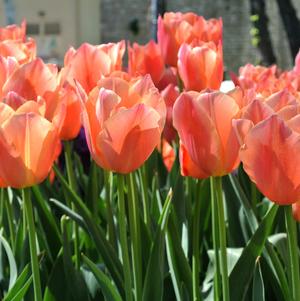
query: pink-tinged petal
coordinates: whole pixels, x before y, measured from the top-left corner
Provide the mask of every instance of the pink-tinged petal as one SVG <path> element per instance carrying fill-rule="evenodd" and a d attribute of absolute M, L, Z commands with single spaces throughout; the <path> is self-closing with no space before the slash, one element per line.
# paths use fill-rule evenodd
<path fill-rule="evenodd" d="M 286 121 L 289 120 L 294 117 L 300 113 L 300 106 L 298 103 L 293 105 L 288 105 L 284 107 L 278 111 L 276 112 L 278 116 L 282 119 Z"/>
<path fill-rule="evenodd" d="M 5 27 L 0 27 L 0 41 L 7 40 L 20 40 L 25 41 L 26 35 L 26 20 L 22 21 L 21 26 L 19 26 L 15 24 L 9 25 Z"/>
<path fill-rule="evenodd" d="M 47 176 L 53 163 L 55 152 L 55 147 L 58 142 L 58 138 L 57 131 L 50 122 L 38 115 L 33 113 L 24 113 L 20 114 L 16 114 L 5 122 L 0 129 L 0 156 L 4 162 L 0 168 L 0 175 L 11 187 L 20 188 L 30 186 L 42 182 Z"/>
<path fill-rule="evenodd" d="M 295 59 L 295 64 L 294 69 L 293 69 L 296 74 L 300 75 L 300 48 L 298 52 L 298 53 Z"/>
<path fill-rule="evenodd" d="M 242 118 L 250 120 L 255 124 L 256 124 L 266 119 L 271 116 L 274 112 L 268 105 L 264 104 L 261 100 L 257 99 L 254 99 L 253 101 L 244 108 L 242 114 Z"/>
<path fill-rule="evenodd" d="M 268 105 L 276 112 L 288 105 L 295 105 L 297 102 L 296 98 L 286 89 L 284 89 L 271 95 L 266 99 L 265 103 Z"/>
<path fill-rule="evenodd" d="M 240 153 L 240 157 L 246 172 L 262 193 L 272 201 L 281 205 L 286 205 L 294 203 L 300 199 L 300 171 L 298 167 L 300 163 L 300 137 L 297 133 L 292 131 L 282 120 L 275 115 L 256 125 L 245 137 L 245 144 Z"/>
<path fill-rule="evenodd" d="M 3 93 L 6 94 L 11 91 L 13 91 L 25 98 L 31 100 L 36 100 L 38 96 L 44 96 L 45 93 L 49 91 L 55 91 L 58 83 L 56 78 L 48 67 L 44 64 L 42 60 L 39 58 L 27 64 L 22 66 L 14 72 L 11 76 L 7 81 L 3 88 Z"/>
<path fill-rule="evenodd" d="M 222 148 L 220 139 L 219 139 L 217 131 L 211 119 L 208 115 L 206 111 L 195 97 L 192 97 L 191 93 L 182 93 L 176 101 L 173 110 L 173 126 L 177 129 L 179 136 L 186 148 L 192 160 L 207 174 L 212 174 L 214 170 L 218 170 L 219 164 L 219 159 L 222 155 Z"/>
<path fill-rule="evenodd" d="M 116 107 L 117 105 L 121 100 L 120 98 L 114 91 L 101 88 L 99 92 L 98 98 L 96 104 L 95 111 L 100 127 L 103 128 L 103 125 L 106 120 L 110 117 L 112 112 Z"/>
<path fill-rule="evenodd" d="M 164 62 L 160 50 L 159 46 L 152 40 L 147 44 L 143 46 L 136 43 L 134 43 L 132 47 L 128 43 L 128 72 L 132 75 L 143 75 L 150 74 L 151 77 L 155 85 L 157 85 L 161 78 L 163 74 L 164 70 Z"/>
<path fill-rule="evenodd" d="M 162 140 L 162 152 L 161 150 L 163 162 L 168 172 L 170 172 L 172 168 L 176 158 L 175 150 L 173 149 L 172 145 L 169 144 L 167 140 L 163 139 Z"/>
<path fill-rule="evenodd" d="M 297 115 L 295 116 L 290 119 L 286 121 L 286 124 L 294 131 L 298 132 L 300 135 L 300 115 Z"/>
<path fill-rule="evenodd" d="M 234 119 L 232 122 L 233 128 L 240 146 L 243 146 L 245 138 L 248 133 L 253 127 L 254 125 L 252 121 L 251 120 L 243 119 Z"/>
<path fill-rule="evenodd" d="M 137 102 L 136 98 L 129 97 L 129 92 L 130 86 L 128 82 L 124 79 L 117 77 L 108 77 L 106 78 L 102 78 L 98 83 L 98 87 L 101 88 L 105 88 L 105 89 L 114 91 L 121 99 L 120 106 L 122 106 L 128 108 L 132 106 Z"/>
<path fill-rule="evenodd" d="M 300 200 L 298 201 L 297 202 L 292 204 L 292 211 L 294 219 L 298 222 L 300 222 Z"/>
<path fill-rule="evenodd" d="M 103 131 L 99 135 L 97 139 L 97 147 L 102 150 L 109 164 L 109 169 L 113 170 L 120 173 L 128 173 L 138 168 L 146 161 L 160 141 L 160 131 L 158 126 L 158 122 L 160 118 L 159 114 L 153 109 L 142 104 L 139 104 L 130 109 L 122 109 L 105 122 Z M 119 131 L 121 127 L 123 131 Z"/>
<path fill-rule="evenodd" d="M 181 78 L 184 84 L 185 90 L 191 90 L 200 91 L 207 88 L 214 89 L 219 89 L 223 78 L 223 62 L 222 47 L 220 43 L 217 47 L 212 43 L 203 43 L 194 47 L 190 45 L 184 44 L 180 47 L 178 54 L 178 71 Z"/>
<path fill-rule="evenodd" d="M 0 126 L 8 119 L 14 114 L 14 110 L 8 105 L 4 104 L 6 103 L 0 102 Z"/>
<path fill-rule="evenodd" d="M 179 158 L 180 162 L 181 170 L 181 175 L 184 176 L 188 176 L 201 179 L 207 178 L 211 175 L 208 173 L 207 173 L 199 168 L 197 164 L 193 162 L 188 153 L 186 149 L 182 143 L 180 142 Z"/>

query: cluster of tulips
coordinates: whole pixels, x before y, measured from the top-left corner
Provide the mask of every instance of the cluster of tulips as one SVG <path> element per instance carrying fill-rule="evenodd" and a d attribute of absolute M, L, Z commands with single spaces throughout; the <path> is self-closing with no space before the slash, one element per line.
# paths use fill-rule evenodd
<path fill-rule="evenodd" d="M 158 19 L 158 42 L 151 41 L 143 46 L 136 43 L 127 45 L 128 67 L 124 67 L 125 41 L 98 45 L 82 44 L 78 49 L 70 48 L 65 54 L 63 66 L 48 64 L 36 56 L 35 40 L 26 37 L 26 23 L 0 28 L 0 171 L 1 201 L 12 205 L 10 199 L 22 198 L 21 214 L 12 219 L 12 210 L 0 208 L 0 220 L 9 226 L 8 232 L 13 238 L 5 239 L 0 232 L 1 242 L 9 241 L 13 254 L 20 246 L 13 229 L 21 219 L 24 238 L 28 228 L 31 268 L 24 277 L 25 269 L 4 291 L 4 300 L 60 300 L 184 300 L 243 300 L 250 282 L 253 287 L 253 296 L 259 292 L 264 296 L 262 272 L 258 259 L 264 255 L 277 286 L 274 290 L 281 300 L 300 300 L 299 267 L 296 220 L 300 220 L 300 53 L 292 70 L 282 71 L 275 66 L 267 67 L 248 65 L 241 67 L 238 74 L 231 74 L 232 88 L 227 88 L 223 81 L 222 19 L 206 19 L 193 13 L 166 13 Z M 284 210 L 284 227 L 289 255 L 285 266 L 276 247 L 268 240 L 279 210 Z M 236 220 L 245 215 L 247 220 L 243 230 L 245 247 L 231 265 L 229 244 L 242 247 L 240 241 L 234 244 L 234 235 L 230 231 L 232 221 L 229 217 L 234 201 L 239 209 L 234 212 Z M 92 160 L 87 178 L 80 159 L 72 149 L 72 141 L 79 135 L 80 127 L 84 128 L 86 141 Z M 58 258 L 47 278 L 42 281 L 39 254 L 44 245 L 51 263 Z M 61 264 L 69 291 L 57 297 L 52 283 Z M 88 284 L 82 280 L 82 267 L 89 267 L 101 293 L 86 293 Z M 56 246 L 51 246 L 38 228 L 44 218 L 54 233 Z M 49 198 L 63 197 L 64 201 L 51 200 L 64 215 L 59 214 L 45 201 Z M 214 271 L 205 277 L 204 271 L 212 266 Z M 61 164 L 61 153 L 65 154 L 65 164 Z M 171 283 L 170 298 L 166 292 Z M 33 294 L 28 291 L 33 281 Z M 76 223 L 68 223 L 69 217 Z"/>

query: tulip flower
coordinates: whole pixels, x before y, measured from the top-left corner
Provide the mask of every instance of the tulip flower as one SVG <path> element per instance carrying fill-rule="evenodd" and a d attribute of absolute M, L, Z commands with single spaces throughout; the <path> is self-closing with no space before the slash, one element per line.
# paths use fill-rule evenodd
<path fill-rule="evenodd" d="M 238 153 L 240 147 L 232 125 L 232 120 L 238 116 L 239 112 L 239 107 L 234 99 L 228 95 L 220 92 L 211 92 L 199 93 L 192 91 L 181 94 L 174 104 L 173 113 L 173 123 L 178 132 L 182 144 L 189 156 L 188 160 L 193 162 L 188 164 L 197 166 L 197 173 L 199 178 L 205 178 L 211 176 L 222 176 L 231 172 L 238 166 L 239 162 Z M 182 164 L 187 161 L 181 160 Z M 182 170 L 186 169 L 183 165 Z"/>
<path fill-rule="evenodd" d="M 31 61 L 36 58 L 36 44 L 35 40 L 31 39 L 30 39 L 26 42 L 24 42 L 20 40 L 9 40 L 1 41 L 0 44 L 0 55 L 4 57 L 13 57 L 21 64 L 29 63 Z"/>
<path fill-rule="evenodd" d="M 43 116 L 50 121 L 55 123 L 59 130 L 61 139 L 68 140 L 75 138 L 79 132 L 81 124 L 80 116 L 81 112 L 81 108 L 75 87 L 66 82 L 62 83 L 61 79 L 56 66 L 50 64 L 46 64 L 40 59 L 35 59 L 35 60 L 16 69 L 9 78 L 8 78 L 3 86 L 2 92 L 6 102 L 8 101 L 7 96 L 9 94 L 10 105 L 16 108 L 28 100 L 32 100 L 44 104 L 45 110 Z M 12 101 L 12 91 L 14 96 Z"/>
<path fill-rule="evenodd" d="M 144 46 L 141 46 L 134 42 L 132 46 L 128 45 L 128 73 L 134 76 L 150 74 L 153 82 L 156 86 L 162 77 L 164 72 L 164 62 L 159 47 L 152 39 L 149 43 Z"/>
<path fill-rule="evenodd" d="M 165 120 L 166 111 L 164 101 L 155 87 L 149 75 L 146 76 L 125 80 L 124 77 L 113 76 L 99 80 L 99 86 L 92 90 L 88 96 L 87 100 L 84 100 L 84 91 L 78 91 L 83 99 L 83 123 L 89 148 L 92 156 L 96 163 L 105 169 L 115 171 L 124 174 L 126 174 L 140 167 L 147 159 L 159 143 Z"/>
<path fill-rule="evenodd" d="M 172 118 L 173 112 L 173 107 L 176 100 L 179 95 L 179 91 L 177 87 L 172 84 L 169 84 L 165 89 L 161 91 L 161 94 L 165 101 L 166 107 L 167 109 L 166 122 L 163 133 L 164 138 L 170 143 L 176 138 L 176 131 L 173 126 L 173 122 Z"/>
<path fill-rule="evenodd" d="M 125 42 L 122 41 L 118 43 L 112 43 L 94 46 L 87 43 L 82 44 L 77 50 L 71 48 L 66 52 L 64 62 L 64 67 L 62 71 L 62 78 L 67 81 L 72 85 L 74 84 L 74 79 L 80 83 L 84 90 L 88 93 L 97 86 L 97 83 L 102 76 L 107 76 L 114 71 L 121 70 L 122 66 L 122 60 L 125 50 Z"/>
<path fill-rule="evenodd" d="M 0 27 L 0 41 L 9 40 L 18 40 L 25 41 L 26 37 L 26 23 L 24 20 L 21 24 L 21 26 L 19 26 L 15 24 L 9 25 L 5 27 Z"/>
<path fill-rule="evenodd" d="M 300 200 L 300 172 L 298 167 L 300 163 L 300 135 L 289 128 L 287 124 L 275 114 L 254 126 L 245 136 L 244 140 L 244 144 L 240 151 L 240 158 L 243 163 L 244 169 L 251 179 L 262 193 L 272 201 L 280 205 L 287 205 L 292 204 Z"/>
<path fill-rule="evenodd" d="M 36 103 L 31 101 L 20 107 L 15 111 L 9 106 L 0 102 L 0 156 L 1 160 L 0 173 L 0 177 L 6 185 L 16 188 L 22 188 L 31 186 L 42 182 L 48 175 L 51 169 L 53 162 L 56 157 L 56 151 L 59 141 L 57 128 L 50 122 L 41 116 Z"/>
<path fill-rule="evenodd" d="M 222 19 L 215 19 L 205 20 L 202 16 L 198 16 L 193 13 L 179 13 L 167 12 L 162 19 L 159 15 L 158 22 L 158 30 L 157 34 L 158 38 L 158 43 L 161 48 L 162 54 L 166 64 L 176 67 L 177 61 L 177 56 L 180 46 L 184 43 L 188 44 L 194 41 L 201 42 L 207 42 L 211 41 L 217 44 L 222 40 Z"/>
<path fill-rule="evenodd" d="M 223 61 L 222 46 L 220 42 L 217 47 L 214 43 L 210 42 L 211 43 L 201 43 L 200 45 L 193 47 L 192 45 L 184 44 L 180 47 L 178 55 L 178 71 L 183 83 L 186 90 L 191 90 L 200 91 L 207 88 L 214 89 L 219 89 L 223 79 Z"/>

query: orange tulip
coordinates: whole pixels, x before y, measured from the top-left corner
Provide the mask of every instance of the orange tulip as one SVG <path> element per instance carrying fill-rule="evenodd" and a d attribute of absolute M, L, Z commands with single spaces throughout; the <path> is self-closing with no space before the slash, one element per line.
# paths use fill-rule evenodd
<path fill-rule="evenodd" d="M 210 42 L 211 43 L 201 43 L 200 45 L 193 47 L 192 45 L 184 44 L 180 47 L 178 55 L 178 71 L 181 78 L 184 84 L 185 90 L 191 90 L 200 91 L 207 88 L 214 89 L 219 89 L 223 79 L 223 61 L 222 46 L 220 42 L 217 47 L 214 43 Z"/>
<path fill-rule="evenodd" d="M 280 205 L 288 205 L 296 202 L 300 200 L 300 172 L 299 168 L 300 160 L 300 135 L 289 128 L 284 121 L 274 114 L 267 119 L 259 123 L 250 130 L 246 135 L 244 140 L 244 144 L 240 151 L 240 158 L 243 163 L 244 169 L 251 179 L 262 193 L 272 201 Z"/>
<path fill-rule="evenodd" d="M 161 91 L 161 94 L 165 101 L 166 107 L 167 108 L 166 121 L 163 133 L 164 138 L 170 143 L 176 138 L 177 133 L 173 126 L 173 122 L 172 118 L 173 112 L 173 107 L 176 100 L 179 96 L 179 91 L 177 87 L 172 84 L 169 84 L 165 89 Z"/>
<path fill-rule="evenodd" d="M 87 94 L 95 87 L 102 76 L 106 76 L 113 72 L 122 68 L 122 60 L 125 50 L 125 42 L 123 41 L 117 43 L 112 43 L 94 46 L 87 43 L 82 44 L 77 50 L 71 48 L 66 52 L 64 62 L 64 67 L 62 71 L 62 75 L 63 79 L 68 81 L 72 86 L 74 83 L 74 79 L 79 82 L 86 92 Z"/>
<path fill-rule="evenodd" d="M 178 132 L 182 144 L 188 155 L 188 159 L 183 153 L 182 163 L 186 162 L 185 158 L 187 158 L 189 166 L 193 165 L 197 167 L 197 177 L 204 178 L 211 176 L 222 176 L 229 173 L 237 167 L 239 163 L 238 153 L 240 146 L 233 127 L 232 122 L 234 118 L 238 117 L 239 109 L 235 99 L 226 94 L 218 92 L 199 93 L 192 91 L 181 94 L 175 103 L 173 110 L 173 123 Z M 182 170 L 185 170 L 185 166 L 182 166 Z"/>
<path fill-rule="evenodd" d="M 292 211 L 294 219 L 298 222 L 300 222 L 300 201 L 297 202 L 293 204 L 292 205 Z"/>
<path fill-rule="evenodd" d="M 0 44 L 0 55 L 4 57 L 13 57 L 21 64 L 27 63 L 35 59 L 36 55 L 36 44 L 35 40 L 31 39 L 30 39 L 26 42 L 24 42 L 20 40 L 9 40 L 1 41 Z"/>
<path fill-rule="evenodd" d="M 36 103 L 31 101 L 20 107 L 15 111 L 9 106 L 0 102 L 0 156 L 1 160 L 0 171 L 0 177 L 5 185 L 17 188 L 22 188 L 31 186 L 42 182 L 47 176 L 52 166 L 55 156 L 56 147 L 59 142 L 57 128 L 50 122 L 41 116 Z"/>
<path fill-rule="evenodd" d="M 9 105 L 13 106 L 16 108 L 28 100 L 33 100 L 43 104 L 45 110 L 43 116 L 50 121 L 56 124 L 59 130 L 61 139 L 66 140 L 75 138 L 79 132 L 81 125 L 80 115 L 81 113 L 81 108 L 75 87 L 71 86 L 67 81 L 62 85 L 56 66 L 50 64 L 46 64 L 40 59 L 35 59 L 35 60 L 18 68 L 8 79 L 4 85 L 2 90 L 4 98 L 8 101 L 7 96 L 9 93 L 14 92 L 14 98 L 10 94 Z"/>
<path fill-rule="evenodd" d="M 150 155 L 159 143 L 164 124 L 166 111 L 164 101 L 155 87 L 149 75 L 126 80 L 126 77 L 121 75 L 121 77 L 113 76 L 100 80 L 99 86 L 92 90 L 87 99 L 83 105 L 83 124 L 85 129 L 88 145 L 92 156 L 96 163 L 105 169 L 114 171 L 125 174 L 130 172 L 140 167 Z M 79 91 L 80 96 L 84 95 L 84 91 Z"/>
<path fill-rule="evenodd" d="M 180 47 L 183 43 L 190 43 L 194 41 L 201 42 L 199 41 L 207 42 L 211 41 L 217 44 L 222 38 L 222 19 L 213 19 L 205 20 L 202 16 L 198 16 L 193 13 L 177 13 L 169 12 L 164 14 L 164 18 L 158 17 L 158 30 L 157 34 L 158 38 L 158 43 L 161 48 L 162 54 L 166 64 L 176 67 L 177 61 L 177 54 Z"/>
<path fill-rule="evenodd" d="M 176 157 L 175 151 L 172 146 L 166 139 L 162 139 L 161 146 L 161 153 L 163 162 L 168 172 L 170 172 L 172 168 L 175 161 Z"/>
<path fill-rule="evenodd" d="M 0 41 L 7 40 L 18 40 L 25 41 L 26 37 L 26 23 L 24 20 L 21 24 L 21 26 L 17 26 L 16 24 L 9 25 L 5 27 L 0 27 Z"/>
<path fill-rule="evenodd" d="M 144 46 L 142 46 L 134 42 L 131 48 L 129 43 L 128 46 L 128 71 L 132 76 L 150 74 L 153 82 L 156 86 L 158 84 L 163 75 L 164 69 L 164 62 L 159 47 L 152 39 L 149 43 Z"/>

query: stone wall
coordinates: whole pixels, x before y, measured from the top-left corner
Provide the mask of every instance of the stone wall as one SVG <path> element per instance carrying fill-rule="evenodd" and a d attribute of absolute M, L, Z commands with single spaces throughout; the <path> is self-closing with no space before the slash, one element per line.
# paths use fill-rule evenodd
<path fill-rule="evenodd" d="M 227 70 L 237 71 L 238 67 L 248 62 L 255 64 L 260 61 L 260 56 L 255 47 L 251 44 L 250 28 L 251 30 L 249 0 L 167 0 L 167 11 L 181 11 L 183 12 L 192 11 L 202 15 L 207 18 L 218 17 L 222 17 L 224 26 L 224 49 L 225 65 Z M 102 42 L 116 41 L 123 39 L 145 43 L 151 38 L 151 0 L 101 0 L 101 34 Z M 281 68 L 286 68 L 292 65 L 286 36 L 277 7 L 276 0 L 266 0 L 267 13 L 269 18 L 269 28 L 271 32 L 271 37 L 274 49 L 276 53 L 278 64 Z M 300 19 L 300 0 L 293 0 L 294 6 L 297 10 Z M 134 34 L 130 27 L 130 23 L 135 29 L 134 25 L 138 26 L 138 33 Z"/>

